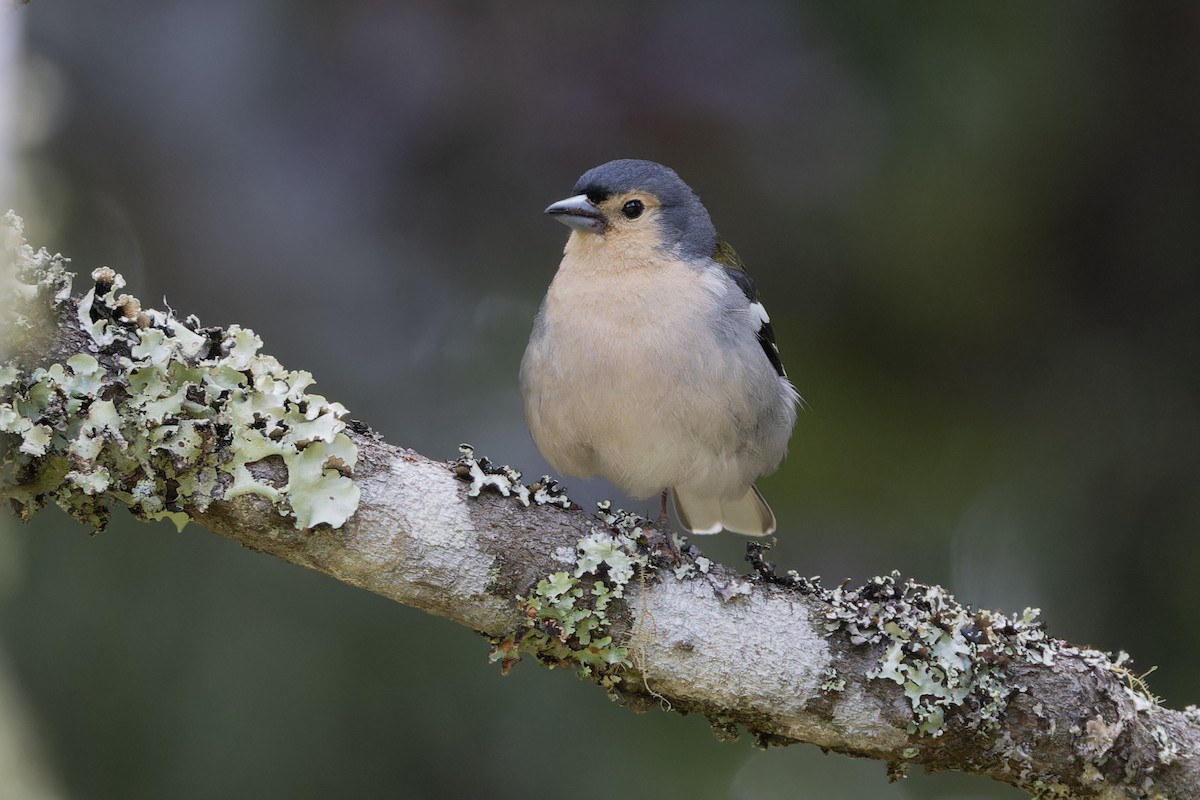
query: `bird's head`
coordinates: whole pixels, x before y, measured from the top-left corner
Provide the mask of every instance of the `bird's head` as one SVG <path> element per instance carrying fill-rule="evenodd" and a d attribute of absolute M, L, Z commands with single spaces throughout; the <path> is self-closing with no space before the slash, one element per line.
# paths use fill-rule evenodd
<path fill-rule="evenodd" d="M 690 259 L 711 257 L 716 247 L 717 235 L 707 211 L 694 191 L 672 169 L 651 161 L 623 159 L 608 162 L 592 169 L 582 175 L 573 188 L 572 196 L 548 206 L 545 212 L 572 229 L 572 239 L 579 238 L 607 247 L 616 246 L 627 252 L 653 251 L 659 254 Z"/>

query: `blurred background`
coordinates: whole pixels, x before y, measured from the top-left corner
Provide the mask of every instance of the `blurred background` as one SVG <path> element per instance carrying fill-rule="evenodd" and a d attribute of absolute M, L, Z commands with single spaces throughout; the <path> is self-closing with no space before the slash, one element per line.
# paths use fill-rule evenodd
<path fill-rule="evenodd" d="M 30 243 L 70 255 L 79 274 L 110 264 L 147 305 L 195 313 L 207 324 L 251 326 L 285 365 L 314 372 L 320 390 L 396 443 L 448 460 L 461 440 L 536 477 L 546 470 L 521 419 L 515 376 L 531 322 L 568 232 L 540 213 L 590 167 L 617 156 L 665 161 L 696 188 L 759 282 L 791 377 L 807 400 L 783 468 L 760 483 L 782 522 L 774 562 L 833 584 L 891 571 L 945 585 L 966 603 L 1014 612 L 1040 606 L 1051 634 L 1105 650 L 1127 649 L 1169 706 L 1200 702 L 1200 535 L 1200 6 L 1184 2 L 936 3 L 748 2 L 580 3 L 308 2 L 10 2 L 0 8 L 1 98 L 6 97 L 3 203 L 25 216 Z M 961 775 L 918 775 L 889 786 L 883 765 L 798 746 L 768 751 L 716 741 L 704 720 L 660 711 L 636 717 L 572 675 L 522 663 L 505 679 L 486 660 L 488 644 L 469 631 L 191 529 L 135 524 L 122 513 L 96 538 L 51 509 L 23 528 L 0 515 L 0 775 L 0 797 L 101 798 L 532 796 L 556 791 L 581 799 L 634 793 L 689 798 L 1021 798 L 1013 788 Z M 726 535 L 698 542 L 711 557 L 741 565 L 745 540 Z M 589 503 L 614 494 L 607 486 L 566 480 L 573 495 Z"/>

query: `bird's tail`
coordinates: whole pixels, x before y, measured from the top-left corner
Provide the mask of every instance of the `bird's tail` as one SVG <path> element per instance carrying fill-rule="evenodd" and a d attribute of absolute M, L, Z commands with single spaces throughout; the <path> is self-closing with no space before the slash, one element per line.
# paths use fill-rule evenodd
<path fill-rule="evenodd" d="M 776 519 L 771 509 L 757 488 L 752 484 L 742 497 L 726 498 L 697 495 L 677 488 L 672 490 L 675 514 L 680 526 L 695 534 L 714 534 L 724 529 L 744 535 L 761 536 L 773 533 L 776 528 Z"/>

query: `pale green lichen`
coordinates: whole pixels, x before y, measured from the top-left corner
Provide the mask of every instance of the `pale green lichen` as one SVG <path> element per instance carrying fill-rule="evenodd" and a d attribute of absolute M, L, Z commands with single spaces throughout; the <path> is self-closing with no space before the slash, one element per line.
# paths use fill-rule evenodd
<path fill-rule="evenodd" d="M 68 260 L 59 255 L 50 255 L 44 248 L 36 251 L 25 242 L 23 221 L 10 210 L 0 220 L 0 294 L 0 359 L 4 359 L 21 350 L 33 339 L 40 337 L 48 327 L 53 325 L 51 307 L 66 300 L 70 292 L 72 274 L 66 270 Z"/>
<path fill-rule="evenodd" d="M 845 631 L 853 644 L 884 644 L 884 650 L 875 667 L 866 674 L 869 679 L 893 681 L 901 687 L 914 715 L 908 732 L 935 737 L 942 735 L 949 710 L 960 712 L 962 719 L 977 730 L 995 730 L 1012 694 L 1024 689 L 1009 682 L 1000 664 L 1014 658 L 1033 663 L 1052 664 L 1058 644 L 1046 636 L 1037 620 L 1037 609 L 1027 609 L 1021 616 L 1012 618 L 986 611 L 974 612 L 958 603 L 940 587 L 898 581 L 898 573 L 872 579 L 860 588 L 823 590 L 815 579 L 802 579 L 793 574 L 786 579 L 817 593 L 827 599 L 826 632 Z"/>
<path fill-rule="evenodd" d="M 1182 750 L 1178 742 L 1173 741 L 1167 730 L 1161 725 L 1154 725 L 1150 731 L 1151 737 L 1158 748 L 1156 756 L 1163 766 L 1171 765 L 1177 758 Z"/>
<path fill-rule="evenodd" d="M 262 342 L 249 328 L 203 328 L 197 319 L 144 308 L 122 290 L 125 280 L 107 267 L 92 272 L 93 285 L 68 316 L 71 275 L 63 258 L 32 251 L 21 238 L 19 220 L 10 214 L 4 221 L 4 281 L 5 334 L 33 336 L 33 321 L 58 313 L 66 325 L 73 318 L 90 341 L 91 353 L 76 353 L 60 363 L 29 369 L 13 360 L 0 367 L 0 494 L 14 502 L 25 517 L 50 500 L 99 531 L 108 519 L 107 499 L 119 500 L 144 519 L 169 519 L 181 528 L 193 513 L 205 511 L 212 501 L 250 494 L 264 497 L 301 529 L 323 524 L 340 527 L 356 510 L 360 492 L 350 477 L 357 461 L 357 448 L 344 432 L 347 409 L 307 390 L 314 378 L 307 372 L 285 370 L 276 359 L 260 352 Z M 286 470 L 286 480 L 276 486 L 254 473 L 256 465 L 275 458 Z"/>
<path fill-rule="evenodd" d="M 845 678 L 839 677 L 836 668 L 830 667 L 822 671 L 821 677 L 822 681 L 820 688 L 824 692 L 830 692 L 835 693 L 844 691 L 846 684 Z"/>
<path fill-rule="evenodd" d="M 1036 779 L 1030 786 L 1032 797 L 1036 800 L 1066 800 L 1076 796 L 1072 789 L 1066 785 L 1056 781 L 1048 781 L 1041 779 Z"/>
<path fill-rule="evenodd" d="M 527 653 L 552 667 L 573 667 L 609 688 L 616 684 L 620 670 L 631 666 L 629 647 L 615 642 L 607 632 L 611 622 L 608 611 L 612 601 L 623 597 L 627 586 L 649 563 L 648 556 L 638 552 L 636 540 L 618 529 L 614 532 L 594 530 L 576 543 L 574 568 L 553 573 L 542 579 L 528 595 L 517 598 L 526 619 L 523 627 L 507 636 L 495 639 L 489 661 L 500 662 L 505 673 Z"/>
<path fill-rule="evenodd" d="M 683 562 L 674 567 L 673 570 L 675 576 L 677 580 L 684 580 L 696 574 L 696 567 L 693 563 Z"/>
<path fill-rule="evenodd" d="M 601 568 L 605 569 L 613 586 L 613 597 L 622 597 L 624 587 L 632 578 L 637 567 L 647 564 L 647 556 L 628 552 L 634 548 L 631 540 L 622 541 L 606 532 L 594 531 L 577 543 L 578 554 L 574 574 L 576 578 L 591 574 L 598 574 Z"/>
<path fill-rule="evenodd" d="M 562 548 L 559 557 L 573 563 L 570 569 L 554 572 L 539 581 L 528 594 L 516 598 L 523 615 L 524 625 L 505 636 L 493 638 L 489 662 L 499 662 L 505 675 L 524 655 L 531 655 L 551 667 L 573 667 L 610 689 L 617 682 L 619 672 L 632 665 L 628 647 L 615 642 L 607 632 L 610 626 L 609 603 L 624 597 L 627 586 L 643 570 L 651 568 L 643 518 L 621 510 L 613 511 L 608 501 L 599 503 L 597 516 L 607 529 L 594 528 L 571 548 Z M 521 472 L 507 465 L 495 465 L 487 457 L 477 457 L 469 444 L 461 444 L 460 457 L 449 466 L 458 478 L 469 483 L 467 495 L 478 498 L 485 490 L 516 499 L 523 506 L 549 505 L 579 511 L 556 479 L 546 476 L 528 487 L 521 482 Z"/>
<path fill-rule="evenodd" d="M 962 606 L 941 588 L 900 580 L 897 573 L 875 578 L 858 588 L 823 589 L 816 578 L 804 579 L 793 573 L 782 579 L 760 568 L 761 577 L 818 597 L 826 602 L 825 623 L 827 633 L 843 632 L 852 644 L 881 647 L 879 659 L 866 678 L 899 684 L 913 714 L 907 731 L 918 736 L 939 737 L 952 725 L 996 736 L 995 752 L 1004 753 L 1023 785 L 1032 787 L 1035 796 L 1048 798 L 1072 796 L 1058 775 L 1036 773 L 1024 746 L 1013 741 L 1000 725 L 1012 699 L 1028 689 L 1013 677 L 1012 664 L 1054 666 L 1060 658 L 1078 659 L 1095 670 L 1111 669 L 1124 682 L 1116 688 L 1129 696 L 1134 713 L 1147 713 L 1157 706 L 1143 680 L 1123 666 L 1127 658 L 1078 647 L 1047 637 L 1034 608 L 1012 616 Z M 1083 766 L 1083 777 L 1104 777 L 1098 766 L 1106 763 L 1125 722 L 1098 715 L 1073 732 Z M 1150 728 L 1160 765 L 1170 765 L 1179 755 L 1165 727 Z M 1031 711 L 1040 717 L 1046 713 L 1039 703 Z M 1048 719 L 1048 731 L 1054 734 L 1054 720 Z"/>

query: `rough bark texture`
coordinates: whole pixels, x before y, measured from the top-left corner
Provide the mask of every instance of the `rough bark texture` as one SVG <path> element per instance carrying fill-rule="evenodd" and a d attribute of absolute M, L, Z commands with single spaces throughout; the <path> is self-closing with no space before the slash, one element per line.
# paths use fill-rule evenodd
<path fill-rule="evenodd" d="M 657 550 L 635 519 L 614 515 L 603 521 L 566 505 L 550 484 L 534 485 L 528 507 L 517 500 L 515 476 L 467 454 L 457 463 L 438 462 L 384 442 L 360 423 L 344 422 L 324 436 L 304 434 L 290 451 L 237 461 L 226 396 L 202 391 L 201 368 L 230 383 L 220 366 L 235 348 L 231 334 L 139 309 L 111 273 L 100 273 L 94 290 L 82 299 L 68 297 L 50 259 L 10 242 L 6 254 L 15 312 L 7 317 L 8 371 L 0 396 L 0 492 L 23 517 L 50 500 L 92 525 L 103 525 L 106 504 L 122 504 L 143 517 L 187 519 L 247 546 L 470 627 L 492 638 L 495 659 L 507 670 L 524 654 L 532 660 L 575 666 L 635 711 L 656 705 L 705 715 L 720 736 L 744 729 L 765 746 L 798 742 L 890 762 L 896 775 L 913 765 L 989 776 L 1043 797 L 1190 798 L 1200 796 L 1200 713 L 1160 708 L 1137 679 L 1105 655 L 1048 638 L 1030 613 L 1017 619 L 963 608 L 939 589 L 884 576 L 855 588 L 827 589 L 793 574 L 779 577 L 757 552 L 750 577 L 685 552 L 678 563 Z M 200 342 L 182 358 L 190 371 L 173 412 L 138 410 L 130 419 L 156 415 L 145 431 L 162 442 L 122 468 L 96 459 L 138 451 L 129 428 L 102 422 L 101 407 L 123 413 L 138 402 L 159 330 Z M 291 481 L 307 449 L 323 443 L 314 492 L 356 490 L 350 516 L 298 524 L 302 488 Z M 268 440 L 288 442 L 304 419 L 341 421 L 340 407 L 313 396 L 290 395 L 281 412 L 256 412 L 250 424 Z M 268 380 L 245 362 L 246 387 L 231 390 L 250 403 Z M 189 472 L 204 456 L 220 467 L 202 479 Z M 27 325 L 40 302 L 44 324 Z"/>
<path fill-rule="evenodd" d="M 901 686 L 890 680 L 864 677 L 879 666 L 885 644 L 855 644 L 846 628 L 828 632 L 824 623 L 837 601 L 762 578 L 751 580 L 717 565 L 706 574 L 679 580 L 668 567 L 629 587 L 609 634 L 630 644 L 635 666 L 623 672 L 613 691 L 636 709 L 661 704 L 706 716 L 721 734 L 742 726 L 764 744 L 811 743 L 835 751 L 937 770 L 957 770 L 989 776 L 1042 796 L 1194 798 L 1200 790 L 1200 716 L 1161 708 L 1132 691 L 1128 675 L 1095 652 L 1058 644 L 1053 664 L 1029 663 L 1017 656 L 1003 666 L 1011 692 L 994 730 L 983 731 L 952 712 L 937 736 L 910 732 L 914 716 Z M 563 558 L 596 525 L 585 513 L 549 507 L 523 508 L 510 498 L 486 494 L 472 500 L 447 466 L 357 433 L 361 456 L 354 480 L 364 489 L 359 511 L 341 530 L 298 531 L 261 502 L 215 503 L 197 522 L 246 545 L 465 625 L 499 640 L 528 622 L 513 595 L 528 595 L 542 577 L 572 566 Z M 729 585 L 749 585 L 749 594 L 728 594 Z M 837 691 L 829 687 L 833 674 L 846 683 Z"/>

